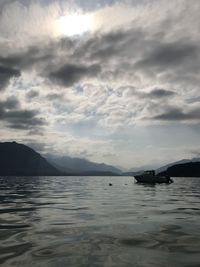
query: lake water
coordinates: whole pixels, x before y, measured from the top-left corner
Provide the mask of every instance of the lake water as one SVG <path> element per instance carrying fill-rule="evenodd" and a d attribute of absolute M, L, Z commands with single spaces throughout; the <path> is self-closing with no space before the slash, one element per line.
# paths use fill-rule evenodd
<path fill-rule="evenodd" d="M 36 267 L 83 266 L 98 267 L 103 266 L 108 267 L 112 266 L 159 267 L 200 267 L 200 178 L 175 178 L 173 184 L 169 185 L 144 186 L 135 183 L 132 177 L 12 177 L 6 178 L 1 176 L 0 181 L 0 265 L 5 266 Z M 114 184 L 109 187 L 109 183 Z"/>

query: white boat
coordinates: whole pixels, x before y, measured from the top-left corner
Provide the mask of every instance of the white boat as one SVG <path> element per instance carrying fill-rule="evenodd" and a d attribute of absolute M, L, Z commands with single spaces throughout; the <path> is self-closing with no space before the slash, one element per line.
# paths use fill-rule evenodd
<path fill-rule="evenodd" d="M 151 184 L 160 183 L 165 183 L 169 184 L 174 182 L 173 181 L 169 176 L 160 176 L 156 175 L 154 170 L 149 170 L 151 171 L 146 171 L 143 173 L 139 175 L 134 176 L 134 177 L 138 183 L 147 183 Z"/>

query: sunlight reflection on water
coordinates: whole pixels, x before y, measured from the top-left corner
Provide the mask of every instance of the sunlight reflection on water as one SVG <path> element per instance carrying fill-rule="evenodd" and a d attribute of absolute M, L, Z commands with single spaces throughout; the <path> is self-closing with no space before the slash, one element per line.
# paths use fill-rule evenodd
<path fill-rule="evenodd" d="M 177 267 L 181 266 L 190 267 L 200 266 L 200 231 L 199 227 L 200 211 L 200 178 L 176 178 L 174 184 L 168 185 L 147 186 L 135 184 L 132 177 L 5 177 L 1 177 L 0 182 L 0 265 L 5 266 L 105 266 Z M 109 187 L 110 182 L 113 186 Z"/>

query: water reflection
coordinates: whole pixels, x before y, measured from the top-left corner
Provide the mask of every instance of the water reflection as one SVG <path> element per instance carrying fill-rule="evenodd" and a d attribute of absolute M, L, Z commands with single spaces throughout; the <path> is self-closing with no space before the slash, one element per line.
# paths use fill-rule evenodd
<path fill-rule="evenodd" d="M 1 204 L 0 209 L 0 239 L 1 243 L 0 248 L 0 263 L 3 264 L 8 260 L 19 256 L 31 250 L 33 246 L 31 242 L 27 240 L 27 236 L 31 227 L 31 223 L 33 215 L 36 211 L 35 205 L 30 201 L 34 196 L 37 189 L 40 185 L 40 180 L 34 177 L 27 180 L 25 177 L 5 177 L 0 179 L 0 200 Z"/>
<path fill-rule="evenodd" d="M 200 215 L 200 193 L 199 189 L 200 179 L 176 179 L 173 185 L 166 185 L 146 186 L 134 184 L 133 179 L 128 177 L 15 177 L 9 178 L 1 177 L 0 182 L 0 265 L 5 266 L 111 266 L 143 266 L 197 267 L 200 263 L 199 255 L 200 235 L 199 223 Z M 113 186 L 109 187 L 110 182 Z"/>

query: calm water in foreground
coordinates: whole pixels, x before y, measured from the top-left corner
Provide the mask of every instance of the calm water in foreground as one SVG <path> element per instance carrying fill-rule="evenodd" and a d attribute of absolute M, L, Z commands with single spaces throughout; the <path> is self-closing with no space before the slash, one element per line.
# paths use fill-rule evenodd
<path fill-rule="evenodd" d="M 0 266 L 35 266 L 47 267 L 72 266 L 106 266 L 164 267 L 200 267 L 200 178 L 176 178 L 174 184 L 166 185 L 147 186 L 135 184 L 133 178 L 128 177 L 16 177 L 8 178 L 0 177 Z M 108 185 L 113 182 L 113 186 Z"/>

